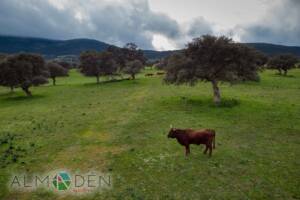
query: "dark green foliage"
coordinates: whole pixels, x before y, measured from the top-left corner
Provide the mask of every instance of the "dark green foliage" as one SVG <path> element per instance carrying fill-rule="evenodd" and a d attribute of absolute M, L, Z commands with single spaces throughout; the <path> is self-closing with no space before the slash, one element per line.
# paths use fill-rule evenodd
<path fill-rule="evenodd" d="M 99 78 L 101 74 L 101 66 L 99 61 L 98 61 L 100 58 L 99 53 L 96 51 L 85 51 L 87 52 L 82 52 L 80 56 L 80 72 L 87 76 L 93 76 L 97 78 L 97 83 L 99 83 Z"/>
<path fill-rule="evenodd" d="M 127 43 L 123 48 L 119 48 L 114 46 L 110 46 L 107 51 L 108 51 L 112 54 L 114 59 L 118 64 L 118 71 L 127 74 L 131 75 L 132 79 L 135 79 L 135 74 L 139 72 L 143 67 L 146 63 L 146 58 L 144 55 L 142 50 L 138 48 L 136 44 L 132 43 Z"/>
<path fill-rule="evenodd" d="M 128 43 L 122 48 L 120 48 L 113 46 L 108 47 L 107 51 L 111 52 L 113 55 L 114 59 L 118 64 L 120 68 L 120 72 L 125 67 L 127 62 L 133 61 L 135 60 L 139 60 L 143 65 L 146 64 L 146 60 L 147 60 L 143 53 L 143 51 L 137 47 L 137 45 L 133 43 Z"/>
<path fill-rule="evenodd" d="M 118 67 L 115 61 L 112 53 L 107 51 L 102 52 L 93 51 L 89 51 L 81 53 L 80 58 L 80 72 L 87 76 L 93 76 L 97 78 L 97 83 L 101 82 L 100 81 L 100 76 L 113 75 L 117 73 Z"/>
<path fill-rule="evenodd" d="M 68 70 L 62 66 L 54 62 L 48 62 L 46 65 L 49 71 L 49 75 L 50 77 L 53 81 L 53 85 L 56 85 L 56 77 L 61 77 L 68 76 Z"/>
<path fill-rule="evenodd" d="M 132 43 L 127 43 L 122 49 L 126 61 L 131 61 L 138 60 L 143 64 L 145 64 L 147 59 L 146 58 L 144 55 L 142 50 L 138 48 L 138 46 L 136 44 Z"/>
<path fill-rule="evenodd" d="M 112 53 L 113 57 L 113 58 L 118 65 L 119 65 L 119 66 L 121 70 L 124 66 L 125 68 L 126 60 L 125 55 L 123 49 L 112 45 L 107 48 L 108 53 L 109 52 Z"/>
<path fill-rule="evenodd" d="M 216 104 L 220 104 L 221 99 L 218 84 L 221 82 L 228 82 L 232 83 L 240 81 L 251 80 L 255 81 L 259 80 L 257 72 L 261 64 L 265 62 L 261 54 L 253 49 L 241 44 L 235 43 L 230 39 L 224 36 L 220 37 L 205 35 L 200 38 L 196 38 L 188 44 L 187 49 L 182 53 L 175 54 L 168 59 L 168 63 L 166 69 L 167 73 L 165 79 L 166 83 L 181 84 L 186 83 L 193 85 L 198 81 L 207 81 L 212 83 L 214 94 L 214 100 Z"/>
<path fill-rule="evenodd" d="M 134 79 L 135 79 L 135 75 L 140 72 L 143 68 L 143 63 L 141 61 L 137 60 L 135 60 L 127 62 L 125 68 L 123 70 L 124 73 L 131 75 L 131 78 Z"/>
<path fill-rule="evenodd" d="M 9 65 L 7 61 L 7 55 L 6 57 L 3 53 L 0 57 L 0 85 L 8 87 L 10 87 L 10 88 L 12 92 L 14 88 L 18 83 L 17 78 L 15 70 L 12 69 Z"/>
<path fill-rule="evenodd" d="M 15 55 L 8 56 L 7 58 L 0 62 L 0 85 L 11 87 L 21 87 L 24 92 L 29 96 L 31 96 L 31 91 L 30 93 L 29 89 L 32 85 L 36 86 L 47 83 L 48 72 L 43 58 L 42 56 L 35 54 L 20 53 Z"/>
<path fill-rule="evenodd" d="M 283 70 L 285 76 L 286 75 L 288 70 L 296 67 L 297 62 L 299 62 L 299 59 L 295 56 L 291 54 L 281 54 L 283 55 L 278 55 L 271 58 L 268 63 L 268 67 L 271 69 L 275 69 L 279 71 L 279 75 L 280 73 L 281 75 Z"/>
<path fill-rule="evenodd" d="M 7 133 L 0 137 L 0 167 L 4 168 L 5 167 L 9 164 L 18 162 L 19 159 L 25 156 L 27 150 L 25 148 L 18 146 L 16 146 L 16 141 L 17 137 L 15 134 Z"/>
<path fill-rule="evenodd" d="M 156 63 L 154 64 L 155 68 L 159 70 L 164 70 L 166 68 L 168 61 L 169 57 L 166 57 L 161 59 Z"/>
<path fill-rule="evenodd" d="M 144 57 L 143 52 L 141 49 L 138 49 L 137 45 L 133 43 L 127 43 L 122 49 L 122 53 L 125 65 L 122 69 L 120 70 L 126 74 L 130 74 L 133 80 L 134 78 L 135 80 L 135 74 L 137 74 L 143 67 L 146 62 L 146 58 Z"/>

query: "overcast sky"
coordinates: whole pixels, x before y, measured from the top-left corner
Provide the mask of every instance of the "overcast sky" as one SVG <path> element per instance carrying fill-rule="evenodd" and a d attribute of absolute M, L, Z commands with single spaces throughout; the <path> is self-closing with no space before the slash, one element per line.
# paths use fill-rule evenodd
<path fill-rule="evenodd" d="M 90 38 L 121 46 L 128 42 L 134 42 L 140 47 L 144 49 L 170 50 L 182 48 L 189 41 L 204 34 L 225 35 L 232 37 L 235 41 L 248 42 L 264 42 L 289 45 L 300 46 L 300 0 L 0 0 L 0 34 L 11 35 L 39 37 L 57 39 Z"/>

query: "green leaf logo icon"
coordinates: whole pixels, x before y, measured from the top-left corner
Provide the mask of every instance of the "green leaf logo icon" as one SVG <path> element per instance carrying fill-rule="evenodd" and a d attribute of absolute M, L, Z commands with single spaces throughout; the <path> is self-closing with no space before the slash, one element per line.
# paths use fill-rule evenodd
<path fill-rule="evenodd" d="M 53 184 L 57 190 L 62 191 L 69 189 L 71 183 L 71 179 L 68 173 L 64 172 L 59 172 L 53 179 Z"/>

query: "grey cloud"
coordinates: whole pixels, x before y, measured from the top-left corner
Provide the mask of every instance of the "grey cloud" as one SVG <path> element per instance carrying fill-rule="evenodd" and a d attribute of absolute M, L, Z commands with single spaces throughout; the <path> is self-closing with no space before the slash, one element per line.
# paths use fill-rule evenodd
<path fill-rule="evenodd" d="M 170 38 L 175 39 L 179 37 L 180 37 L 180 28 L 177 22 L 176 21 L 169 18 L 166 15 L 157 13 L 156 14 L 152 13 L 150 13 L 150 17 L 148 20 L 147 29 L 157 33 L 164 33 L 164 35 Z"/>
<path fill-rule="evenodd" d="M 191 37 L 199 37 L 201 35 L 209 34 L 213 34 L 212 24 L 207 21 L 202 17 L 199 17 L 192 21 L 192 22 L 189 27 L 187 34 Z"/>
<path fill-rule="evenodd" d="M 241 31 L 241 40 L 247 42 L 265 42 L 281 44 L 290 45 L 300 45 L 300 0 L 282 0 L 268 11 L 264 19 L 254 24 L 247 26 L 240 26 L 239 28 Z"/>
<path fill-rule="evenodd" d="M 92 36 L 105 39 L 105 41 L 114 43 L 115 41 L 119 41 L 119 43 L 122 43 L 130 41 L 135 42 L 144 48 L 152 48 L 152 34 L 157 33 L 161 34 L 167 37 L 174 38 L 178 37 L 178 34 L 180 30 L 179 26 L 176 21 L 172 20 L 167 16 L 159 13 L 155 13 L 151 11 L 148 5 L 148 1 L 133 2 L 135 1 L 128 1 L 131 2 L 131 6 L 124 4 L 105 5 L 105 6 L 100 5 L 89 9 L 89 14 L 91 19 L 91 23 L 95 25 L 95 27 L 99 27 L 99 30 L 97 29 L 94 31 Z"/>
<path fill-rule="evenodd" d="M 6 0 L 2 0 L 0 3 L 0 23 L 1 29 L 0 33 L 3 34 L 21 35 L 30 36 L 48 37 L 55 38 L 64 38 L 71 37 L 75 36 L 74 32 L 76 32 L 80 29 L 75 30 L 77 26 L 76 25 L 76 21 L 71 18 L 72 14 L 69 12 L 62 12 L 47 4 L 41 1 L 28 1 Z"/>
<path fill-rule="evenodd" d="M 153 49 L 152 40 L 155 33 L 166 37 L 176 48 L 181 48 L 194 37 L 198 37 L 204 34 L 220 34 L 214 30 L 214 25 L 202 17 L 198 17 L 184 25 L 171 18 L 165 14 L 152 11 L 149 6 L 148 0 L 60 0 L 0 0 L 0 34 L 40 37 L 59 39 L 81 38 L 83 37 L 97 39 L 109 43 L 121 46 L 128 42 L 134 42 L 144 49 Z M 270 9 L 265 18 L 251 25 L 242 24 L 231 30 L 222 30 L 222 33 L 229 33 L 226 35 L 233 36 L 238 35 L 241 40 L 247 42 L 265 42 L 295 45 L 300 45 L 300 0 L 276 0 L 277 4 Z M 65 8 L 55 7 L 55 1 L 62 3 Z M 75 17 L 80 12 L 80 21 Z M 269 3 L 274 1 L 268 0 Z"/>
<path fill-rule="evenodd" d="M 140 47 L 152 49 L 153 47 L 151 43 L 153 34 L 158 33 L 172 39 L 179 38 L 180 28 L 177 22 L 166 15 L 154 12 L 150 10 L 147 0 L 136 1 L 138 0 L 114 1 L 116 2 L 85 0 L 84 2 L 79 0 L 72 1 L 68 1 L 64 9 L 58 9 L 47 1 L 31 0 L 17 1 L 19 0 L 0 0 L 0 25 L 1 27 L 0 34 L 7 34 L 64 39 L 79 37 L 83 37 L 94 38 L 106 42 L 118 45 L 123 45 L 127 42 L 136 42 Z M 77 11 L 83 15 L 82 23 L 74 17 Z"/>
<path fill-rule="evenodd" d="M 181 48 L 185 47 L 187 43 L 191 41 L 193 38 L 200 37 L 203 35 L 210 34 L 215 34 L 214 30 L 213 29 L 214 24 L 208 21 L 203 17 L 198 17 L 189 21 L 184 24 L 182 24 L 180 28 L 181 32 L 179 34 L 176 38 L 173 38 L 172 42 L 178 49 Z"/>

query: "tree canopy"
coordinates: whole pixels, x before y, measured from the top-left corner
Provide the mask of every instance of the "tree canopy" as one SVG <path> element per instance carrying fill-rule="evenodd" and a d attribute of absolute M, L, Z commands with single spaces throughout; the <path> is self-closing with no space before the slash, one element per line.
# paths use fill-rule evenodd
<path fill-rule="evenodd" d="M 85 75 L 98 77 L 108 75 L 112 76 L 113 75 L 119 75 L 122 73 L 129 74 L 135 80 L 135 74 L 139 72 L 142 68 L 146 61 L 143 51 L 138 48 L 136 44 L 132 43 L 128 43 L 122 48 L 114 46 L 109 46 L 106 51 L 102 52 L 98 52 L 92 51 L 82 53 L 80 58 L 81 64 L 81 70 Z M 97 82 L 99 82 L 99 78 L 97 78 Z"/>
<path fill-rule="evenodd" d="M 126 64 L 125 68 L 123 70 L 124 73 L 131 75 L 131 78 L 134 79 L 135 79 L 135 75 L 140 72 L 143 68 L 143 63 L 139 60 L 134 60 L 132 61 L 128 61 Z"/>
<path fill-rule="evenodd" d="M 279 71 L 279 74 L 282 74 L 282 70 L 284 73 L 284 75 L 287 75 L 288 70 L 296 67 L 296 65 L 299 61 L 299 59 L 295 56 L 291 54 L 282 54 L 273 57 L 269 60 L 268 65 L 270 69 L 275 69 Z"/>
<path fill-rule="evenodd" d="M 218 37 L 207 35 L 205 35 L 199 38 L 195 38 L 192 42 L 188 43 L 187 47 L 183 52 L 172 55 L 168 60 L 166 68 L 167 73 L 165 79 L 166 83 L 177 84 L 183 84 L 185 83 L 193 85 L 199 81 L 206 81 L 211 82 L 214 94 L 214 101 L 216 104 L 220 104 L 221 98 L 219 87 L 219 82 L 225 82 L 236 83 L 234 82 L 249 80 L 258 81 L 259 79 L 257 71 L 258 71 L 263 63 L 263 56 L 255 50 L 245 45 L 236 43 L 231 39 L 224 36 Z"/>
<path fill-rule="evenodd" d="M 111 75 L 116 74 L 117 72 L 118 67 L 115 61 L 112 53 L 107 51 L 102 52 L 92 51 L 87 51 L 80 54 L 80 69 L 81 73 L 82 73 L 87 76 L 92 76 L 96 77 L 98 84 L 100 81 L 100 76 Z"/>
<path fill-rule="evenodd" d="M 128 43 L 122 48 L 121 48 L 113 46 L 108 47 L 107 51 L 111 52 L 113 54 L 114 60 L 118 63 L 119 67 L 119 71 L 122 71 L 125 66 L 126 68 L 126 63 L 131 61 L 138 60 L 144 65 L 145 64 L 147 59 L 146 58 L 144 55 L 142 50 L 138 48 L 138 47 L 136 44 L 132 43 Z"/>
<path fill-rule="evenodd" d="M 166 67 L 168 62 L 169 56 L 164 58 L 163 58 L 158 61 L 154 64 L 154 67 L 159 70 L 164 70 Z"/>
<path fill-rule="evenodd" d="M 68 70 L 62 66 L 57 63 L 53 62 L 48 62 L 46 65 L 47 68 L 49 72 L 49 75 L 53 82 L 53 85 L 56 85 L 56 77 L 61 77 L 68 76 Z"/>
<path fill-rule="evenodd" d="M 43 58 L 42 56 L 35 54 L 21 53 L 19 54 L 7 56 L 7 58 L 1 62 L 0 67 L 0 84 L 4 86 L 15 87 L 21 87 L 24 92 L 29 96 L 32 95 L 29 89 L 32 85 L 36 85 L 35 86 L 47 83 L 48 72 Z"/>
<path fill-rule="evenodd" d="M 147 60 L 143 53 L 144 52 L 140 49 L 139 49 L 137 45 L 133 43 L 127 43 L 122 49 L 124 56 L 125 54 L 125 59 L 126 61 L 130 61 L 139 60 L 143 65 L 145 64 Z"/>

